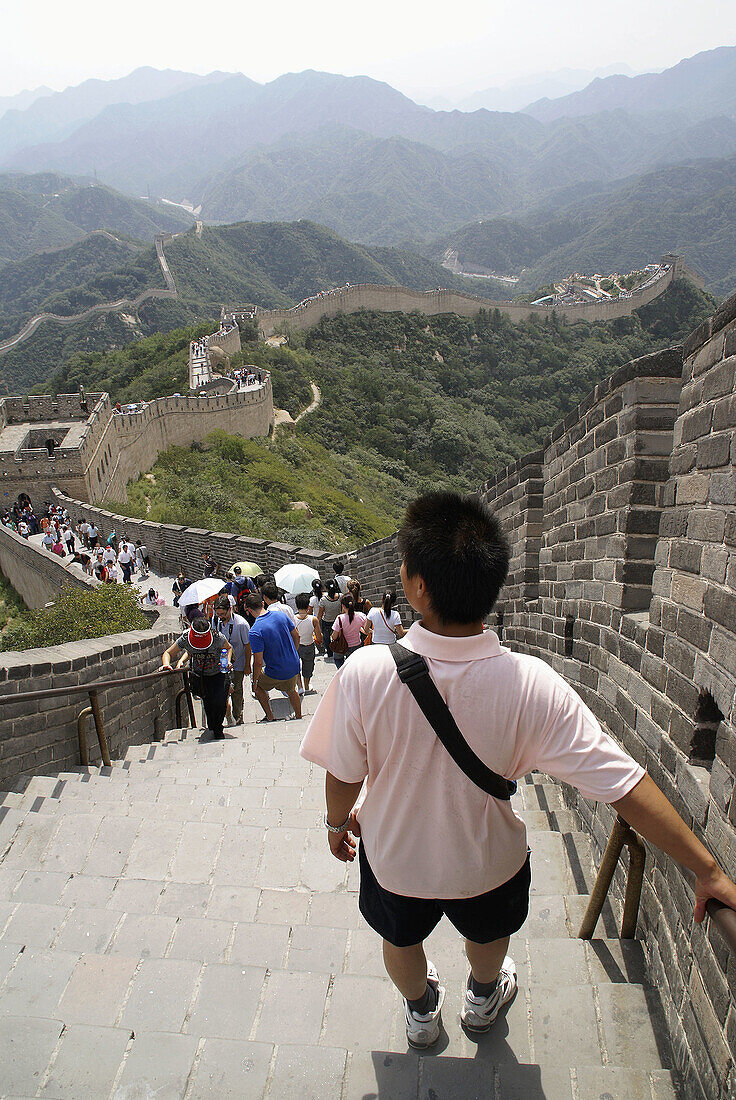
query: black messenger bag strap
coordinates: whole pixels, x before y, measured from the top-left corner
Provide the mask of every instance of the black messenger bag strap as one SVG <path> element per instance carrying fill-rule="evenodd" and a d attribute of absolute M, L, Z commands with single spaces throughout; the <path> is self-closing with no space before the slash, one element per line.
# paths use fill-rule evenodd
<path fill-rule="evenodd" d="M 400 679 L 408 687 L 440 741 L 458 766 L 468 778 L 489 795 L 500 800 L 509 800 L 516 789 L 516 783 L 508 780 L 489 769 L 465 741 L 450 711 L 433 681 L 424 658 L 396 642 L 389 646 Z"/>

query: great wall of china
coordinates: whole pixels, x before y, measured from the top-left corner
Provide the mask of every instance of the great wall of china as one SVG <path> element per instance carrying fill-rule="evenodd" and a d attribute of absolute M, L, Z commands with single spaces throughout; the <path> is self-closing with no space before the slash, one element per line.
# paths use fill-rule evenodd
<path fill-rule="evenodd" d="M 629 363 L 601 384 L 551 432 L 544 446 L 491 478 L 479 491 L 501 518 L 512 541 L 512 568 L 491 623 L 509 647 L 543 657 L 570 681 L 602 724 L 646 767 L 696 833 L 709 843 L 732 878 L 736 875 L 736 295 L 680 346 Z M 677 864 L 650 849 L 638 930 L 661 998 L 688 1097 L 727 1100 L 736 1088 L 734 961 L 714 923 L 692 924 L 692 888 Z M 332 555 L 236 535 L 127 519 L 94 505 L 103 483 L 124 487 L 127 472 L 165 441 L 164 413 L 187 416 L 175 441 L 184 442 L 205 402 L 227 417 L 227 396 L 170 399 L 139 422 L 109 415 L 105 395 L 88 396 L 99 414 L 87 429 L 93 454 L 108 454 L 108 467 L 90 462 L 84 472 L 45 469 L 37 484 L 56 484 L 56 497 L 77 517 L 93 518 L 104 534 L 112 528 L 145 541 L 155 568 L 165 574 L 181 568 L 196 576 L 205 547 L 222 563 L 251 558 L 270 571 L 289 561 L 304 561 L 330 576 Z M 152 630 L 49 649 L 4 655 L 0 694 L 16 693 L 24 684 L 82 683 L 123 667 L 133 672 L 152 672 L 175 627 L 167 609 Z M 75 763 L 77 706 L 69 700 L 40 715 L 33 704 L 17 703 L 0 756 L 0 787 L 7 788 L 23 775 L 54 772 Z M 115 695 L 101 696 L 115 752 L 159 736 L 173 721 L 173 684 L 156 680 L 142 687 L 131 710 Z M 6 529 L 0 527 L 0 568 L 35 607 L 42 605 L 69 575 L 65 568 Z M 400 562 L 395 535 L 353 552 L 348 567 L 370 595 L 398 584 Z M 567 788 L 567 804 L 600 860 L 614 816 L 608 806 L 594 805 Z M 6 424 L 37 411 L 40 418 L 69 416 L 78 396 L 5 401 Z M 123 443 L 160 433 L 147 450 L 111 469 Z M 33 487 L 37 457 L 17 469 L 10 493 Z M 255 415 L 267 422 L 265 392 Z M 614 880 L 619 898 L 624 890 L 623 871 Z M 225 323 L 221 339 L 235 341 Z"/>
<path fill-rule="evenodd" d="M 475 316 L 480 309 L 499 310 L 515 322 L 554 313 L 566 323 L 607 321 L 626 316 L 660 296 L 675 279 L 686 278 L 702 288 L 703 280 L 687 266 L 682 257 L 672 254 L 662 258 L 663 271 L 659 278 L 640 290 L 633 291 L 630 297 L 555 307 L 544 304 L 531 305 L 501 300 L 493 300 L 445 289 L 421 292 L 402 287 L 367 284 L 352 285 L 316 295 L 289 309 L 270 310 L 255 308 L 252 312 L 262 336 L 268 337 L 286 328 L 302 331 L 317 323 L 323 317 L 332 317 L 340 313 L 351 313 L 362 309 L 392 312 L 419 312 L 428 316 L 444 313 L 452 313 L 468 317 Z"/>
<path fill-rule="evenodd" d="M 323 318 L 363 310 L 418 312 L 431 316 L 442 313 L 453 313 L 471 318 L 482 308 L 489 310 L 498 309 L 516 322 L 553 312 L 567 323 L 607 321 L 626 316 L 660 296 L 675 279 L 684 277 L 703 289 L 705 281 L 677 254 L 667 254 L 661 259 L 662 273 L 649 284 L 632 292 L 628 297 L 573 305 L 525 304 L 491 299 L 444 289 L 422 292 L 403 287 L 372 284 L 356 284 L 317 294 L 288 309 L 264 309 L 258 306 L 229 312 L 229 316 L 245 315 L 256 318 L 260 334 L 267 338 L 287 327 L 301 332 Z M 178 298 L 178 292 L 163 247 L 180 234 L 158 234 L 155 239 L 157 257 L 166 286 L 144 291 L 135 298 L 97 304 L 78 314 L 67 316 L 45 313 L 34 315 L 15 336 L 0 342 L 0 356 L 27 340 L 43 322 L 48 322 L 68 326 L 100 314 L 127 309 L 135 312 L 144 302 L 157 298 Z M 201 222 L 196 229 L 187 231 L 201 237 Z"/>
<path fill-rule="evenodd" d="M 178 294 L 174 280 L 167 263 L 163 246 L 174 237 L 170 234 L 160 234 L 155 239 L 155 246 L 158 260 L 166 286 L 165 288 L 155 288 L 144 291 L 133 299 L 121 299 L 111 302 L 99 303 L 78 314 L 66 316 L 43 312 L 31 318 L 15 336 L 0 342 L 0 356 L 27 340 L 42 323 L 49 322 L 63 326 L 69 326 L 88 319 L 96 315 L 126 309 L 136 311 L 144 302 L 154 299 L 177 298 Z"/>

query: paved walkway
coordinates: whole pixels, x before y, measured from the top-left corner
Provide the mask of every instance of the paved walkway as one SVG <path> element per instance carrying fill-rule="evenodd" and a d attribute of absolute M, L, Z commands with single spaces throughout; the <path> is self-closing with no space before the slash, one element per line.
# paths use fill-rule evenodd
<path fill-rule="evenodd" d="M 573 939 L 593 876 L 589 847 L 551 783 L 522 783 L 515 800 L 530 829 L 534 882 L 530 920 L 512 943 L 521 981 L 518 995 L 488 1035 L 471 1040 L 458 1026 L 465 969 L 458 934 L 444 921 L 429 940 L 429 952 L 448 988 L 442 1037 L 434 1052 L 420 1055 L 406 1048 L 401 1001 L 383 971 L 378 938 L 362 923 L 357 907 L 358 873 L 330 857 L 321 825 L 323 774 L 297 756 L 306 721 L 256 725 L 256 703 L 248 698 L 244 726 L 229 729 L 225 742 L 205 741 L 199 731 L 171 731 L 163 743 L 133 748 L 111 769 L 91 769 L 32 780 L 25 791 L 0 797 L 0 1097 L 57 1100 L 180 1100 L 274 1098 L 281 1100 L 466 1100 L 671 1100 L 675 1095 L 656 992 L 645 986 L 640 947 L 604 937 L 589 944 Z M 334 668 L 318 658 L 314 685 L 322 692 Z M 278 696 L 274 712 L 285 716 L 288 704 Z M 309 695 L 304 710 L 313 713 L 318 696 Z"/>
<path fill-rule="evenodd" d="M 173 606 L 173 592 L 172 587 L 175 576 L 162 575 L 151 570 L 146 578 L 142 579 L 140 573 L 136 572 L 133 576 L 132 582 L 142 596 L 146 594 L 150 588 L 154 588 L 167 606 Z M 58 559 L 67 570 L 80 577 L 86 577 L 81 565 L 73 561 L 70 557 Z M 38 548 L 41 553 L 52 554 L 42 546 L 42 534 L 28 536 L 28 541 Z M 77 549 L 80 550 L 79 540 L 77 537 Z"/>

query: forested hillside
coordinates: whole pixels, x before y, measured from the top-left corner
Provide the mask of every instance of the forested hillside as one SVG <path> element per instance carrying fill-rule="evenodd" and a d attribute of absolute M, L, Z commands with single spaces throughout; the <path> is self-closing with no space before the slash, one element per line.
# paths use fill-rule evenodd
<path fill-rule="evenodd" d="M 29 255 L 72 244 L 95 230 L 103 229 L 151 242 L 158 231 L 177 232 L 191 225 L 193 219 L 183 211 L 174 207 L 132 198 L 107 187 L 50 172 L 36 174 L 8 173 L 0 174 L 0 264 L 17 261 Z"/>
<path fill-rule="evenodd" d="M 178 236 L 166 246 L 166 254 L 179 294 L 178 300 L 148 300 L 133 317 L 127 309 L 116 315 L 100 316 L 62 328 L 51 321 L 41 325 L 26 341 L 0 356 L 0 383 L 6 383 L 9 393 L 21 393 L 48 378 L 50 366 L 59 371 L 77 351 L 121 347 L 140 337 L 219 317 L 222 302 L 232 305 L 254 303 L 265 307 L 292 306 L 305 297 L 347 283 L 370 282 L 425 290 L 443 286 L 484 296 L 507 297 L 509 288 L 494 281 L 458 278 L 424 256 L 398 249 L 366 247 L 349 243 L 330 230 L 306 221 L 291 223 L 242 223 L 230 226 L 205 227 L 200 237 L 192 230 Z M 154 248 L 134 241 L 115 242 L 98 233 L 73 246 L 0 267 L 0 341 L 18 332 L 34 313 L 44 310 L 68 317 L 98 303 L 136 297 L 144 290 L 165 286 Z"/>
<path fill-rule="evenodd" d="M 443 286 L 492 297 L 500 288 L 486 280 L 469 280 L 454 276 L 436 263 L 414 253 L 394 248 L 376 248 L 350 243 L 331 230 L 307 220 L 294 222 L 243 222 L 230 225 L 204 227 L 200 238 L 193 231 L 177 237 L 167 248 L 166 252 L 181 298 L 201 304 L 227 302 L 233 304 L 250 302 L 272 308 L 293 305 L 310 295 L 341 285 L 367 282 L 385 285 L 404 285 L 419 291 Z"/>
<path fill-rule="evenodd" d="M 15 334 L 30 316 L 40 312 L 51 312 L 60 316 L 69 316 L 82 312 L 97 303 L 135 296 L 148 287 L 165 285 L 153 250 L 134 241 L 117 239 L 104 232 L 98 232 L 67 248 L 28 257 L 0 268 L 0 338 Z"/>
<path fill-rule="evenodd" d="M 310 399 L 308 382 L 313 379 L 322 389 L 322 404 L 298 425 L 294 436 L 279 432 L 275 441 L 246 441 L 219 435 L 210 448 L 171 449 L 153 467 L 154 482 L 145 477 L 129 488 L 127 511 L 161 521 L 237 531 L 319 547 L 354 545 L 392 530 L 408 498 L 431 486 L 474 487 L 515 458 L 541 444 L 548 429 L 578 403 L 598 381 L 629 360 L 677 341 L 713 311 L 713 300 L 680 281 L 655 302 L 628 318 L 609 324 L 560 325 L 552 319 L 515 325 L 499 313 L 480 313 L 477 319 L 363 312 L 322 321 L 288 347 L 246 346 L 243 359 L 271 370 L 277 401 L 285 405 L 294 394 L 303 407 Z M 312 519 L 289 509 L 295 499 L 309 502 Z M 119 393 L 134 396 L 134 387 L 127 381 Z"/>
<path fill-rule="evenodd" d="M 500 273 L 522 275 L 518 290 L 530 290 L 574 271 L 593 273 L 627 272 L 659 258 L 666 251 L 678 252 L 705 277 L 709 291 L 724 297 L 736 290 L 736 157 L 665 168 L 616 185 L 588 187 L 582 197 L 577 188 L 559 193 L 555 202 L 516 219 L 496 218 L 470 224 L 440 237 L 421 249 L 430 258 L 440 259 L 446 248 L 457 249 L 461 263 L 482 265 Z"/>

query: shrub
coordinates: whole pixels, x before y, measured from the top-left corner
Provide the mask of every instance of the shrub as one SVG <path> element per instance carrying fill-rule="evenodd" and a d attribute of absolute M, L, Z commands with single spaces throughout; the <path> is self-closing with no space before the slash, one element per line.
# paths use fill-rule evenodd
<path fill-rule="evenodd" d="M 0 640 L 0 649 L 6 652 L 57 645 L 78 640 L 148 628 L 149 624 L 139 605 L 139 596 L 136 588 L 114 585 L 101 585 L 93 589 L 84 589 L 71 586 L 64 587 L 54 605 L 30 613 L 21 622 L 11 622 Z"/>

